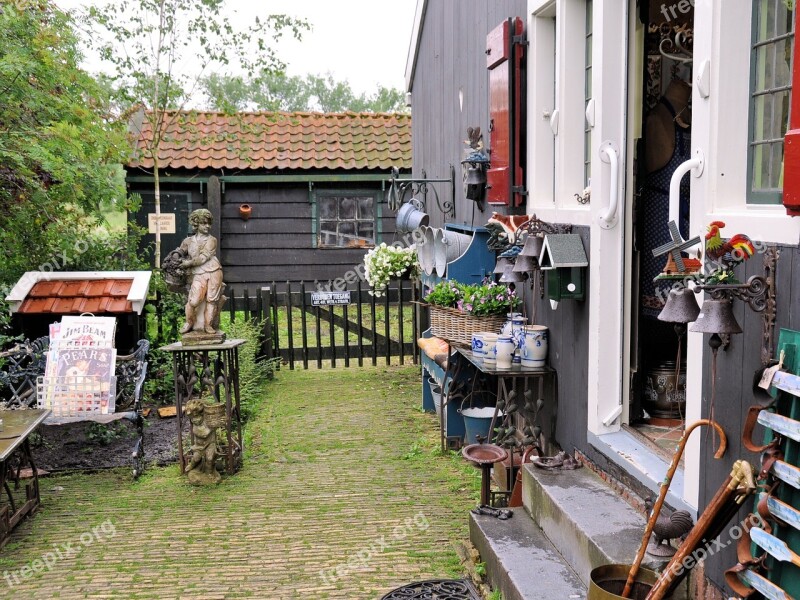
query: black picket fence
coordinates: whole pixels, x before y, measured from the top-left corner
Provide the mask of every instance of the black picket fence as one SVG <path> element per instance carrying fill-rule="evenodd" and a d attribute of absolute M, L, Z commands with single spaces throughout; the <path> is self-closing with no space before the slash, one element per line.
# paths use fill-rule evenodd
<path fill-rule="evenodd" d="M 255 289 L 227 286 L 228 299 L 224 307 L 224 313 L 233 324 L 240 319 L 253 320 L 261 331 L 258 356 L 267 359 L 278 357 L 293 370 L 296 365 L 307 369 L 314 364 L 320 369 L 324 363 L 333 367 L 370 364 L 377 365 L 379 361 L 404 363 L 410 361 L 416 364 L 419 358 L 416 340 L 419 336 L 423 308 L 415 302 L 420 292 L 413 281 L 400 280 L 391 282 L 384 295 L 377 297 L 369 293 L 370 288 L 359 283 L 345 294 L 349 295 L 349 303 L 339 305 L 315 305 L 312 295 L 320 291 L 315 285 L 302 282 L 273 282 Z M 157 314 L 159 336 L 166 326 L 162 321 L 162 315 Z"/>

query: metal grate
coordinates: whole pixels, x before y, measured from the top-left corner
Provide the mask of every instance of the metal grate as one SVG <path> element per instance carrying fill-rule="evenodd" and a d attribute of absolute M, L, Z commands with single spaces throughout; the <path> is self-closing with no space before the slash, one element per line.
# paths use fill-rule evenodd
<path fill-rule="evenodd" d="M 420 582 L 411 583 L 396 589 L 383 596 L 380 600 L 480 600 L 480 596 L 470 582 L 466 580 L 428 580 Z"/>

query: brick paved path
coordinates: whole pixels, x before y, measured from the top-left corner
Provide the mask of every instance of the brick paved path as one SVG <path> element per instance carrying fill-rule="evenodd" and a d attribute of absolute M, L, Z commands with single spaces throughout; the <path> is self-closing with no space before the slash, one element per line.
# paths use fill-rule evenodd
<path fill-rule="evenodd" d="M 179 477 L 175 466 L 151 469 L 139 482 L 132 482 L 127 471 L 44 478 L 41 483 L 44 506 L 34 518 L 21 524 L 0 555 L 0 598 L 243 598 L 372 599 L 401 584 L 428 578 L 461 576 L 462 571 L 453 547 L 468 536 L 466 511 L 477 501 L 478 473 L 457 458 L 437 456 L 438 433 L 432 416 L 419 412 L 419 372 L 410 367 L 281 372 L 269 386 L 260 416 L 251 424 L 244 469 L 214 489 L 194 489 Z"/>

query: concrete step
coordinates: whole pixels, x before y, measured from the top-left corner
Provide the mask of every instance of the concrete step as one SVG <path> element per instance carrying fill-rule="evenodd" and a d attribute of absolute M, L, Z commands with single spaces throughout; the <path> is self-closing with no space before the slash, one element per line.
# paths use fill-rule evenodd
<path fill-rule="evenodd" d="M 523 468 L 523 507 L 579 577 L 584 586 L 588 586 L 591 569 L 608 564 L 632 564 L 640 546 L 646 522 L 644 516 L 635 510 L 592 471 L 586 468 L 569 471 L 547 471 L 528 464 Z M 658 572 L 667 561 L 646 555 L 642 565 Z M 686 596 L 687 583 L 685 582 L 672 598 L 679 599 Z"/>
<path fill-rule="evenodd" d="M 512 509 L 514 516 L 506 521 L 491 516 L 470 514 L 470 538 L 486 565 L 487 575 L 492 588 L 501 592 L 503 600 L 565 600 L 586 598 L 587 588 L 560 555 L 553 545 L 522 508 Z"/>

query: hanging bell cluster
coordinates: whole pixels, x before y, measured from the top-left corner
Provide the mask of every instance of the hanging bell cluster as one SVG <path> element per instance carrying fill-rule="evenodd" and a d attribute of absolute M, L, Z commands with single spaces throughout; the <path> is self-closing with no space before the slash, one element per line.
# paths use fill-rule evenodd
<path fill-rule="evenodd" d="M 732 301 L 728 299 L 706 299 L 700 309 L 694 296 L 694 292 L 687 288 L 670 291 L 666 304 L 657 318 L 665 322 L 686 324 L 692 323 L 688 331 L 715 334 L 733 334 L 742 333 L 742 329 L 736 320 L 733 312 Z"/>

